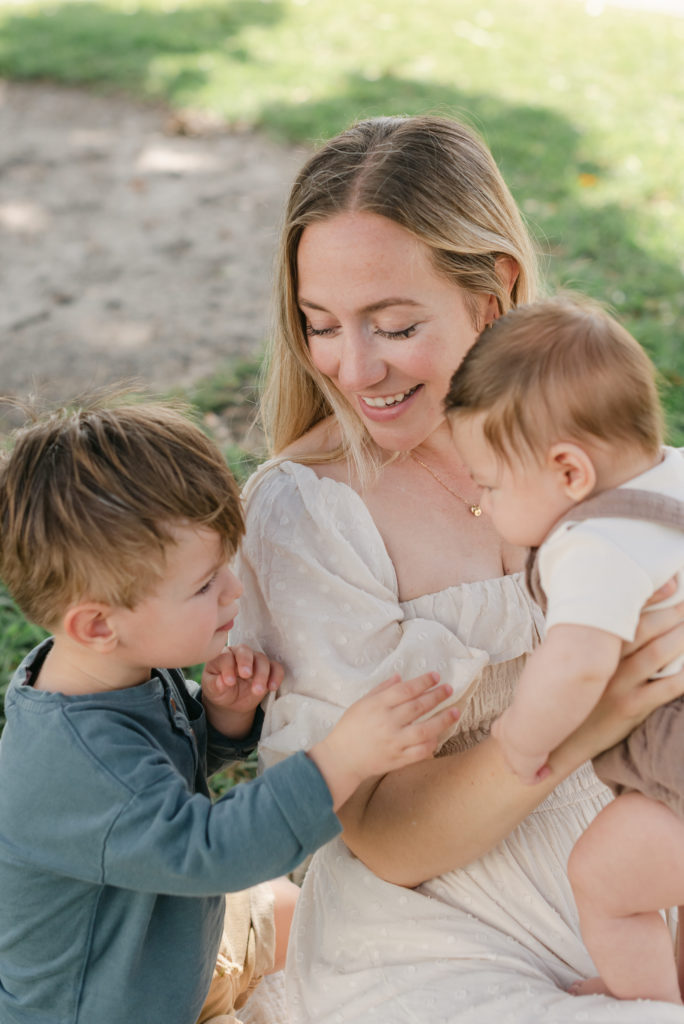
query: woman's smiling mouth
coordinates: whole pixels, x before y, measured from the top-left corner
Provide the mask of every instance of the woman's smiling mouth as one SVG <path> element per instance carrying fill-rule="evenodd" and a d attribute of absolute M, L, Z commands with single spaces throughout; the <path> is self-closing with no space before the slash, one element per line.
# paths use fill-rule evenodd
<path fill-rule="evenodd" d="M 414 394 L 421 385 L 419 384 L 407 390 L 390 396 L 370 397 L 362 396 L 360 400 L 363 404 L 372 408 L 380 409 L 393 407 L 401 403 Z"/>

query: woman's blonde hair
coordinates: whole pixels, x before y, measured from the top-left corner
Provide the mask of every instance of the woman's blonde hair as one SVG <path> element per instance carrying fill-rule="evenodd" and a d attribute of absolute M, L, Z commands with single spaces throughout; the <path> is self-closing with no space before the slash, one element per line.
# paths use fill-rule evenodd
<path fill-rule="evenodd" d="M 475 322 L 475 295 L 495 294 L 502 314 L 512 305 L 532 300 L 536 290 L 536 259 L 534 249 L 517 207 L 486 145 L 468 128 L 454 120 L 432 116 L 373 118 L 356 124 L 328 142 L 306 162 L 294 182 L 285 215 L 276 276 L 275 320 L 261 413 L 271 452 L 277 455 L 331 413 L 341 426 L 342 444 L 335 452 L 301 459 L 306 462 L 332 461 L 347 455 L 363 478 L 373 460 L 370 438 L 357 415 L 327 379 L 316 370 L 309 356 L 303 316 L 298 305 L 297 251 L 305 227 L 345 211 L 375 213 L 397 223 L 429 247 L 435 268 L 464 290 L 471 314 Z M 511 291 L 497 273 L 496 260 L 503 255 L 512 258 L 520 271 Z"/>

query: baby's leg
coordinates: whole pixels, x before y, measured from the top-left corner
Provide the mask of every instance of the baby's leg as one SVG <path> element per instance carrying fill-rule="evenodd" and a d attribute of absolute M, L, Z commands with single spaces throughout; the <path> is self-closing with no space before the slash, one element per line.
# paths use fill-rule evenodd
<path fill-rule="evenodd" d="M 619 999 L 643 998 L 681 1003 L 673 946 L 667 925 L 658 911 L 684 902 L 684 823 L 662 803 L 650 800 L 638 793 L 629 793 L 617 798 L 602 811 L 576 844 L 569 861 L 568 870 L 578 907 L 583 938 L 608 992 Z M 600 991 L 594 979 L 572 988 L 576 994 Z"/>

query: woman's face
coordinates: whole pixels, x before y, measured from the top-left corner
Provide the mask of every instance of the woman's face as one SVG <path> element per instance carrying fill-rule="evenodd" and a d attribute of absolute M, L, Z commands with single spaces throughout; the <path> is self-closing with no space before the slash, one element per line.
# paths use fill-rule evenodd
<path fill-rule="evenodd" d="M 479 333 L 466 306 L 463 291 L 433 269 L 429 248 L 402 227 L 379 215 L 361 212 L 345 212 L 305 228 L 298 249 L 299 305 L 306 319 L 309 350 L 315 366 L 351 404 L 379 447 L 393 451 L 408 450 L 422 443 L 444 420 L 442 404 L 452 375 Z M 488 295 L 479 299 L 478 320 L 483 327 L 493 302 Z"/>

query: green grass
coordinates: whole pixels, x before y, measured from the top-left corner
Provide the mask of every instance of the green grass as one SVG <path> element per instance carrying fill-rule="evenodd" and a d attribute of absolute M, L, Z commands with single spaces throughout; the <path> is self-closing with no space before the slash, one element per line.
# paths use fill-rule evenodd
<path fill-rule="evenodd" d="M 47 635 L 42 629 L 27 622 L 7 593 L 4 587 L 0 582 L 0 636 L 2 640 L 0 647 L 0 731 L 4 723 L 4 695 L 12 673 L 32 647 Z"/>
<path fill-rule="evenodd" d="M 360 116 L 432 111 L 462 117 L 478 129 L 490 145 L 543 250 L 550 284 L 580 288 L 608 303 L 649 352 L 660 369 L 672 442 L 684 444 L 684 34 L 684 18 L 607 8 L 601 16 L 591 18 L 578 0 L 490 0 L 482 6 L 467 0 L 265 0 L 76 0 L 15 4 L 0 2 L 0 75 L 17 79 L 44 78 L 210 112 L 234 126 L 259 128 L 286 142 L 314 142 L 330 135 Z M 253 405 L 252 368 L 228 367 L 190 397 L 208 418 L 244 390 Z M 226 453 L 239 474 L 244 475 L 253 463 L 238 449 Z M 4 648 L 24 645 L 9 628 L 1 623 Z"/>

